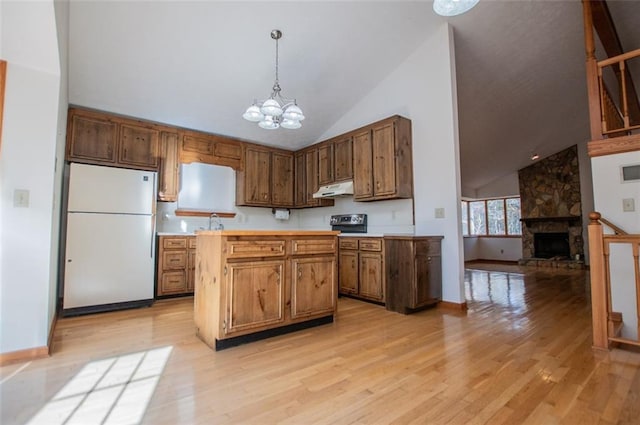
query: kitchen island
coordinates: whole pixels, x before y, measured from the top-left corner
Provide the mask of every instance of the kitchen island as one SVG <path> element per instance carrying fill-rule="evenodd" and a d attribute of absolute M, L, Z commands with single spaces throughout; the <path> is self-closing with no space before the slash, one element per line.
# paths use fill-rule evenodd
<path fill-rule="evenodd" d="M 337 231 L 296 231 L 214 230 L 196 232 L 196 250 L 194 318 L 198 337 L 215 350 L 226 348 L 247 342 L 308 327 L 332 322 L 336 310 L 337 290 Z"/>

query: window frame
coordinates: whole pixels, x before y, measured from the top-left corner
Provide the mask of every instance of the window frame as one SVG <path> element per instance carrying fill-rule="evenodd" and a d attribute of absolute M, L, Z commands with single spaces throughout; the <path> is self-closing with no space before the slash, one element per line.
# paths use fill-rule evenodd
<path fill-rule="evenodd" d="M 463 230 L 463 237 L 504 238 L 522 238 L 522 225 L 520 228 L 520 234 L 510 234 L 509 229 L 507 203 L 507 199 L 521 199 L 521 196 L 506 196 L 508 197 L 503 197 L 480 199 L 461 199 L 461 209 L 466 207 L 467 218 L 466 229 L 466 235 Z M 489 234 L 489 217 L 487 205 L 487 201 L 495 201 L 498 200 L 502 200 L 504 215 L 504 224 L 505 234 Z M 485 230 L 484 234 L 471 234 L 471 216 L 470 203 L 472 202 L 484 202 L 485 220 Z M 461 230 L 463 224 L 461 222 Z"/>

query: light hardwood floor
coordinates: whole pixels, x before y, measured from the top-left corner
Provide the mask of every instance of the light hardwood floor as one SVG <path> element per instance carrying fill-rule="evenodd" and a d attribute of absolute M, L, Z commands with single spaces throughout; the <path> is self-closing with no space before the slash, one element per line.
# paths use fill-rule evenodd
<path fill-rule="evenodd" d="M 162 301 L 149 308 L 59 320 L 55 332 L 53 357 L 0 368 L 1 423 L 76 423 L 215 424 L 238 423 L 273 424 L 351 423 L 402 424 L 640 424 L 640 353 L 616 349 L 606 354 L 591 351 L 590 307 L 584 271 L 557 271 L 529 268 L 511 268 L 510 272 L 466 270 L 466 295 L 469 308 L 467 314 L 434 309 L 407 316 L 390 312 L 381 307 L 341 297 L 335 323 L 214 353 L 194 336 L 191 298 Z"/>

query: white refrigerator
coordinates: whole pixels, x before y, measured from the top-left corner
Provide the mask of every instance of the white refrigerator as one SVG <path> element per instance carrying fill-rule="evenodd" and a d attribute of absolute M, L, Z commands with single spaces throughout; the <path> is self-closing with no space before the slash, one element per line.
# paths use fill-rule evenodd
<path fill-rule="evenodd" d="M 63 316 L 144 306 L 153 303 L 154 285 L 154 252 L 156 173 L 151 172 L 72 163 L 70 167 L 68 197 L 64 278 L 63 287 Z"/>

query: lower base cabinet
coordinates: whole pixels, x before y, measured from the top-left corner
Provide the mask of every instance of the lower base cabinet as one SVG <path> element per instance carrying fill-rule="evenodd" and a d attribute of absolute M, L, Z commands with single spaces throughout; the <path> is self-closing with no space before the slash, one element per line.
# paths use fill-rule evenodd
<path fill-rule="evenodd" d="M 197 231 L 196 242 L 196 267 L 194 317 L 198 335 L 206 344 L 216 350 L 265 336 L 270 336 L 279 331 L 293 330 L 303 327 L 305 323 L 327 323 L 332 321 L 336 310 L 337 294 L 337 232 L 312 232 L 223 231 Z"/>
<path fill-rule="evenodd" d="M 377 303 L 384 303 L 387 309 L 406 314 L 437 303 L 442 297 L 441 246 L 442 236 L 399 236 L 369 237 L 339 237 L 339 293 Z"/>
<path fill-rule="evenodd" d="M 387 254 L 385 271 L 386 279 L 386 309 L 406 314 L 438 303 L 442 298 L 441 240 L 442 236 L 407 237 L 397 236 L 393 237 L 385 237 L 385 250 Z"/>
<path fill-rule="evenodd" d="M 373 238 L 339 237 L 340 255 L 340 265 L 339 288 L 341 294 L 348 295 L 380 303 L 385 303 L 384 265 L 385 261 L 383 238 Z"/>
<path fill-rule="evenodd" d="M 193 294 L 195 271 L 195 236 L 185 235 L 176 236 L 172 235 L 162 235 L 158 236 L 157 265 L 156 292 L 156 297 L 160 297 L 182 295 L 189 295 Z"/>

